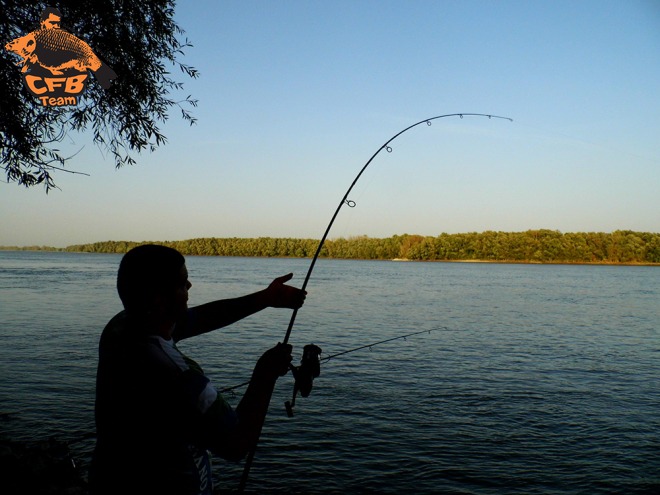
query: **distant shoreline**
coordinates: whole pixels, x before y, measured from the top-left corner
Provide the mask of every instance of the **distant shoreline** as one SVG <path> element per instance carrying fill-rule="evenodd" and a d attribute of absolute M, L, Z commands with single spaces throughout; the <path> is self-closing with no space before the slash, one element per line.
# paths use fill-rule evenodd
<path fill-rule="evenodd" d="M 602 232 L 579 232 L 569 233 L 543 229 L 520 232 L 499 232 L 491 231 L 429 236 L 403 234 L 385 238 L 371 238 L 367 236 L 357 236 L 346 238 L 326 239 L 319 253 L 319 258 L 336 259 L 407 261 L 424 261 L 476 263 L 572 264 L 625 265 L 655 266 L 660 264 L 660 233 L 626 231 Z M 221 238 L 211 237 L 172 241 L 107 241 L 74 245 L 61 248 L 46 246 L 2 246 L 0 250 L 123 254 L 139 244 L 153 243 L 172 247 L 186 256 L 270 257 L 275 258 L 311 258 L 316 255 L 319 244 L 319 239 L 301 238 L 273 238 L 269 237 L 249 238 Z"/>
<path fill-rule="evenodd" d="M 364 261 L 385 262 L 408 263 L 443 263 L 474 264 L 508 264 L 531 265 L 561 265 L 565 266 L 578 265 L 609 266 L 643 266 L 660 267 L 660 263 L 648 262 L 611 262 L 601 261 L 593 262 L 545 261 L 498 260 L 480 260 L 476 259 L 452 260 L 414 260 L 401 258 L 385 259 L 351 258 L 335 258 L 325 257 L 322 259 L 328 259 L 344 261 Z M 122 253 L 88 252 L 82 251 L 71 251 L 64 248 L 42 249 L 16 248 L 0 246 L 0 252 L 48 252 L 70 254 L 109 255 L 121 255 Z M 196 254 L 187 256 L 230 258 L 293 259 L 311 259 L 310 256 L 299 257 L 285 256 L 252 256 L 230 255 L 203 255 Z"/>

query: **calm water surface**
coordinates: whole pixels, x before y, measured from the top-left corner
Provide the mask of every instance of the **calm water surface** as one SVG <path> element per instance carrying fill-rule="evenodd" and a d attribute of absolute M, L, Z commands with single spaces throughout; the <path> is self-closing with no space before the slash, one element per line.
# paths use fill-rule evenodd
<path fill-rule="evenodd" d="M 420 329 L 432 332 L 348 354 L 326 362 L 310 397 L 297 400 L 295 418 L 287 418 L 282 404 L 293 392 L 290 375 L 278 382 L 247 487 L 253 493 L 584 494 L 660 494 L 660 268 L 644 267 L 414 263 L 319 260 L 309 285 L 306 305 L 299 311 L 291 339 L 297 357 L 305 344 L 315 342 L 328 355 Z M 0 407 L 2 432 L 11 438 L 29 440 L 55 435 L 70 442 L 76 459 L 86 467 L 92 447 L 94 386 L 98 337 L 107 320 L 121 309 L 114 287 L 119 255 L 19 252 L 0 252 Z M 181 344 L 182 350 L 201 363 L 218 389 L 245 382 L 258 355 L 284 337 L 291 311 L 270 309 L 227 328 Z M 310 260 L 188 257 L 192 284 L 190 306 L 259 290 L 277 276 L 294 271 L 294 284 L 301 285 Z M 214 468 L 217 485 L 235 491 L 243 466 L 216 459 Z M 236 405 L 241 389 L 228 399 Z"/>

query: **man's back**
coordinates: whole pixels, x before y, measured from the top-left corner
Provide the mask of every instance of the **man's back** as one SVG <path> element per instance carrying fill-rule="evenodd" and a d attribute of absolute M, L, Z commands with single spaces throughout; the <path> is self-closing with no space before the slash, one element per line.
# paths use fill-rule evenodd
<path fill-rule="evenodd" d="M 168 352 L 161 338 L 145 333 L 138 318 L 133 318 L 123 312 L 114 317 L 104 330 L 100 341 L 95 414 L 97 427 L 97 440 L 90 477 L 93 493 L 124 493 L 128 490 L 137 493 L 203 494 L 201 487 L 210 486 L 210 468 L 206 450 L 194 446 L 191 440 L 196 436 L 193 430 L 199 423 L 193 401 L 189 375 Z M 195 381 L 209 381 L 200 374 Z M 208 478 L 202 479 L 199 471 Z"/>

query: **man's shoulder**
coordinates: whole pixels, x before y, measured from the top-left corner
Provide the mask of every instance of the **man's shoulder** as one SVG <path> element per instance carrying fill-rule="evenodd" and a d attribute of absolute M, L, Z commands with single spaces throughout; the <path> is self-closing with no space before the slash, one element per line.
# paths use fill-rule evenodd
<path fill-rule="evenodd" d="M 102 332 L 99 344 L 99 356 L 106 362 L 112 362 L 123 367 L 130 367 L 136 369 L 169 369 L 178 370 L 161 338 L 148 332 L 148 326 L 142 317 L 122 310 L 109 321 Z"/>
<path fill-rule="evenodd" d="M 101 334 L 99 345 L 100 353 L 116 351 L 123 349 L 139 347 L 147 343 L 146 336 L 144 329 L 139 320 L 124 310 L 116 314 L 106 325 Z"/>
<path fill-rule="evenodd" d="M 128 319 L 128 313 L 125 309 L 116 314 L 110 319 L 105 328 L 107 329 L 110 328 L 125 324 Z"/>
<path fill-rule="evenodd" d="M 131 326 L 131 320 L 125 309 L 116 314 L 105 326 L 101 335 L 101 344 L 105 341 L 117 339 L 127 334 L 130 326 Z"/>

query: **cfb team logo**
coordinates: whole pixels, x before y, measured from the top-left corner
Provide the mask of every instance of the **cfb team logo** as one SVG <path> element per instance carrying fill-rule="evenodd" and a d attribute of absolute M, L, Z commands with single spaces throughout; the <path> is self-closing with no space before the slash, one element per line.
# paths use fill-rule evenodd
<path fill-rule="evenodd" d="M 41 15 L 39 28 L 8 43 L 5 48 L 22 59 L 15 64 L 22 67 L 21 71 L 27 88 L 45 106 L 58 106 L 77 105 L 79 96 L 84 91 L 89 76 L 88 71 L 92 72 L 99 83 L 104 89 L 108 89 L 116 76 L 115 72 L 98 58 L 88 44 L 61 28 L 61 13 L 57 8 L 47 7 Z"/>

